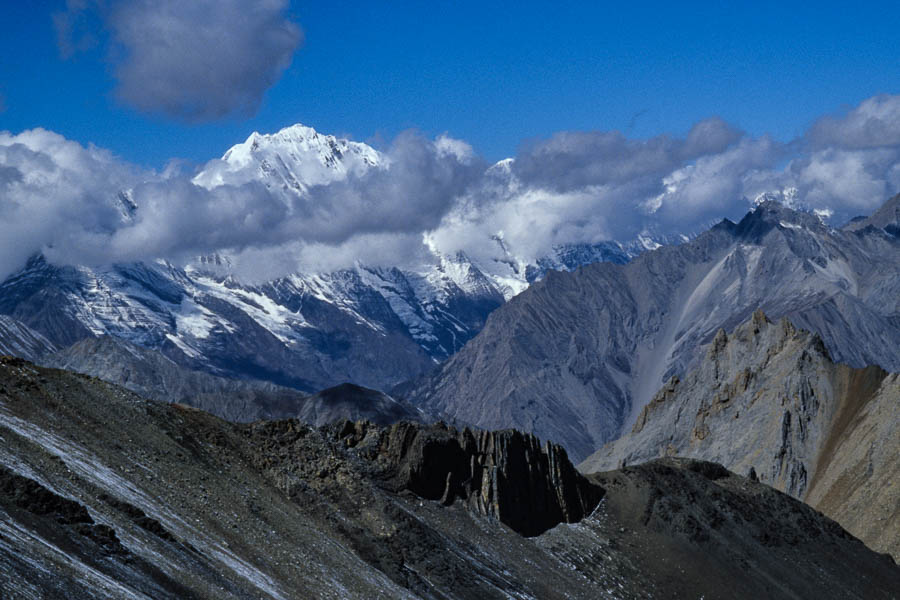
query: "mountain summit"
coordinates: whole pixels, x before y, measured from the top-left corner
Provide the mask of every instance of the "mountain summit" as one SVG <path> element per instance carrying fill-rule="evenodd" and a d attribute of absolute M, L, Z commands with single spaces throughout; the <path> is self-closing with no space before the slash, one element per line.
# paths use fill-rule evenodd
<path fill-rule="evenodd" d="M 210 161 L 193 180 L 196 184 L 209 188 L 225 184 L 239 184 L 258 180 L 270 189 L 303 194 L 311 186 L 324 184 L 343 179 L 352 174 L 360 175 L 369 169 L 386 163 L 386 157 L 366 144 L 319 133 L 312 128 L 299 123 L 272 134 L 262 135 L 255 131 L 243 142 L 232 147 L 218 160 Z"/>

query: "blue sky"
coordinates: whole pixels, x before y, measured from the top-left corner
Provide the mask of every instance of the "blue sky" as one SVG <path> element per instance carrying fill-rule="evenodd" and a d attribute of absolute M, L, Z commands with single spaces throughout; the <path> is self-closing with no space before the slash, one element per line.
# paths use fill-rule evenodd
<path fill-rule="evenodd" d="M 565 130 L 619 130 L 631 137 L 686 133 L 694 122 L 716 115 L 753 135 L 768 133 L 784 141 L 800 136 L 815 119 L 850 107 L 875 94 L 900 92 L 900 65 L 895 26 L 900 20 L 900 5 L 871 3 L 849 10 L 846 4 L 828 4 L 750 3 L 740 7 L 692 3 L 620 3 L 474 2 L 451 2 L 292 2 L 285 14 L 303 29 L 304 39 L 286 71 L 266 92 L 257 111 L 197 123 L 135 108 L 115 96 L 116 79 L 106 35 L 97 23 L 95 46 L 66 59 L 61 57 L 51 15 L 65 9 L 65 2 L 4 2 L 0 12 L 4 33 L 0 42 L 0 91 L 5 109 L 0 115 L 0 128 L 14 132 L 42 126 L 77 141 L 108 148 L 128 161 L 160 169 L 172 156 L 198 163 L 214 157 L 255 130 L 268 132 L 296 122 L 382 145 L 408 127 L 433 135 L 444 132 L 466 140 L 490 160 L 515 154 L 523 142 Z"/>

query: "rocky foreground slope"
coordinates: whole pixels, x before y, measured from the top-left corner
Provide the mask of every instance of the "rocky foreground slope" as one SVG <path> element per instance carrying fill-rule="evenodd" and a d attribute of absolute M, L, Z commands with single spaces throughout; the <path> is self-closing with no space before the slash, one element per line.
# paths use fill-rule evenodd
<path fill-rule="evenodd" d="M 579 461 L 629 427 L 647 402 L 672 375 L 683 376 L 699 359 L 701 345 L 710 342 L 720 328 L 731 330 L 759 308 L 775 318 L 786 316 L 799 326 L 818 332 L 834 359 L 859 367 L 872 364 L 900 372 L 900 239 L 884 217 L 855 231 L 831 229 L 814 216 L 767 200 L 736 224 L 726 220 L 689 242 L 644 253 L 625 265 L 603 263 L 588 265 L 572 273 L 552 273 L 491 314 L 483 330 L 435 372 L 404 391 L 408 399 L 421 407 L 443 412 L 458 421 L 485 428 L 514 427 L 562 444 Z"/>
<path fill-rule="evenodd" d="M 891 598 L 900 587 L 900 570 L 889 557 L 872 552 L 834 522 L 784 494 L 707 462 L 667 459 L 587 478 L 577 473 L 559 447 L 516 432 L 475 432 L 408 424 L 386 427 L 348 422 L 314 430 L 294 420 L 235 426 L 196 409 L 145 400 L 122 388 L 87 377 L 6 358 L 0 364 L 0 582 L 5 597 L 22 598 L 543 598 L 758 597 Z"/>
<path fill-rule="evenodd" d="M 759 311 L 729 334 L 721 329 L 705 350 L 701 364 L 682 378 L 673 377 L 643 410 L 630 433 L 602 448 L 578 466 L 583 472 L 608 470 L 665 456 L 682 456 L 717 462 L 738 473 L 748 475 L 804 501 L 828 515 L 872 547 L 900 559 L 900 374 L 889 374 L 878 367 L 855 368 L 833 362 L 819 336 L 796 328 L 785 318 L 775 324 Z"/>

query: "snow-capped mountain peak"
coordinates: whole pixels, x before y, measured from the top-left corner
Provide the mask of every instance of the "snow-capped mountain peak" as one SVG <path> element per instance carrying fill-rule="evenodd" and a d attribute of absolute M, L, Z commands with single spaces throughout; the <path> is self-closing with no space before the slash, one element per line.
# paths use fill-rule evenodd
<path fill-rule="evenodd" d="M 296 123 L 273 134 L 261 134 L 255 131 L 243 142 L 232 147 L 218 160 L 210 161 L 194 179 L 194 183 L 209 188 L 227 184 L 239 185 L 254 180 L 259 180 L 271 189 L 279 189 L 303 194 L 310 186 L 321 185 L 343 179 L 350 175 L 360 175 L 368 169 L 388 164 L 386 158 L 376 150 L 366 144 L 319 133 L 313 128 Z"/>

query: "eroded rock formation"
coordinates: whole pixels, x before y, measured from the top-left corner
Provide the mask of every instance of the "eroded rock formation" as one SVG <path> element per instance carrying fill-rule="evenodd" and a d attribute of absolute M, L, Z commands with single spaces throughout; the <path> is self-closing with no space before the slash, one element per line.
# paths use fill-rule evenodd
<path fill-rule="evenodd" d="M 578 522 L 593 510 L 603 495 L 603 490 L 577 472 L 561 446 L 547 442 L 542 445 L 536 437 L 513 430 L 493 432 L 454 429 L 441 424 L 424 426 L 403 422 L 383 429 L 363 421 L 354 423 L 347 421 L 330 429 L 335 437 L 381 471 L 381 476 L 392 491 L 408 490 L 421 497 L 450 504 L 458 500 L 480 514 L 492 516 L 526 536 L 537 535 L 558 524 Z"/>

